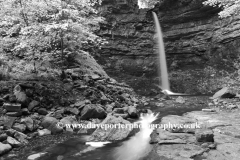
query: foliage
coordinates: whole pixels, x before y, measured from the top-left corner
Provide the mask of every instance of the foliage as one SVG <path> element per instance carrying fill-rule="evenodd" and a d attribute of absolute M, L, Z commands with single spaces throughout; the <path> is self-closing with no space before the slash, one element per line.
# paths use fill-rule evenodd
<path fill-rule="evenodd" d="M 228 16 L 234 15 L 238 15 L 240 11 L 240 1 L 238 0 L 208 0 L 202 3 L 205 5 L 207 5 L 215 7 L 221 7 L 223 9 L 219 14 L 220 17 L 223 18 L 230 17 Z"/>
<path fill-rule="evenodd" d="M 0 12 L 0 27 L 4 36 L 0 39 L 2 46 L 0 47 L 8 56 L 21 58 L 28 62 L 35 61 L 44 61 L 46 60 L 51 61 L 57 64 L 60 62 L 66 61 L 69 57 L 73 56 L 79 51 L 84 49 L 86 45 L 90 45 L 99 46 L 104 41 L 94 33 L 99 29 L 99 23 L 103 21 L 103 18 L 98 16 L 96 11 L 93 6 L 101 3 L 101 0 L 27 0 L 6 0 L 0 2 L 1 7 Z M 34 68 L 35 70 L 35 63 Z"/>
<path fill-rule="evenodd" d="M 156 5 L 155 4 L 159 2 L 161 0 L 138 0 L 138 4 L 139 8 L 152 8 Z"/>

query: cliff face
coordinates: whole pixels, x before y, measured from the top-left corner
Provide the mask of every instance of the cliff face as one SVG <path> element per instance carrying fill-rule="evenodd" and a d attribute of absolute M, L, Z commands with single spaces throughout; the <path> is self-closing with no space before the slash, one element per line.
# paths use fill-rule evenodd
<path fill-rule="evenodd" d="M 110 68 L 113 68 L 126 73 L 139 76 L 145 73 L 144 75 L 154 75 L 156 72 L 156 54 L 154 51 L 154 37 L 155 29 L 152 15 L 152 11 L 156 12 L 160 21 L 162 27 L 169 70 L 176 69 L 185 69 L 202 68 L 207 65 L 216 64 L 231 66 L 230 64 L 226 64 L 228 59 L 234 59 L 237 57 L 240 50 L 240 32 L 238 31 L 240 28 L 240 17 L 231 17 L 227 19 L 219 19 L 217 14 L 220 9 L 202 5 L 203 0 L 164 0 L 153 9 L 149 10 L 145 9 L 138 9 L 137 0 L 122 1 L 120 5 L 118 0 L 113 1 L 105 0 L 99 9 L 108 22 L 107 24 L 103 25 L 99 34 L 107 39 L 110 42 L 99 51 L 102 57 L 99 62 Z"/>

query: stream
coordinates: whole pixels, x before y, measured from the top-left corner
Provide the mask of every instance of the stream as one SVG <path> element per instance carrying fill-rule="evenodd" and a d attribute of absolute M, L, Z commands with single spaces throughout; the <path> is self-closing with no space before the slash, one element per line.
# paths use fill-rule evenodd
<path fill-rule="evenodd" d="M 47 153 L 37 160 L 101 160 L 123 160 L 118 156 L 125 155 L 122 157 L 130 157 L 134 155 L 134 151 L 138 152 L 137 149 L 129 151 L 124 147 L 129 147 L 127 143 L 131 141 L 135 138 L 135 142 L 137 142 L 140 144 L 132 144 L 131 147 L 138 146 L 137 148 L 140 148 L 141 144 L 144 143 L 141 139 L 136 139 L 138 132 L 130 137 L 122 141 L 117 141 L 98 148 L 87 145 L 85 143 L 89 135 L 50 135 L 42 137 L 39 137 L 30 141 L 28 145 L 24 147 L 19 149 L 15 155 L 14 151 L 8 155 L 8 157 L 4 160 L 27 160 L 28 156 L 39 153 Z M 158 107 L 154 104 L 158 101 L 156 100 L 150 101 L 149 105 L 140 107 L 140 109 L 151 109 L 155 113 L 160 113 L 157 119 L 152 123 L 159 123 L 162 117 L 169 115 L 182 115 L 187 112 L 193 111 L 200 110 L 207 107 L 209 96 L 190 96 L 188 97 L 183 97 L 187 100 L 184 104 L 176 103 L 176 99 L 161 101 L 164 103 L 164 107 Z M 147 142 L 145 146 L 147 150 L 151 149 L 151 145 L 148 143 L 149 139 L 144 140 Z M 128 159 L 124 158 L 124 160 L 139 160 L 147 159 L 146 156 L 139 159 L 133 158 Z"/>

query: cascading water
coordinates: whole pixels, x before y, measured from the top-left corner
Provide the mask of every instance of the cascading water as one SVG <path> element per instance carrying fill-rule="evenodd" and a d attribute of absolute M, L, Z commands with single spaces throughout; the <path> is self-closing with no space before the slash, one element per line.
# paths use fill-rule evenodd
<path fill-rule="evenodd" d="M 151 150 L 151 145 L 149 144 L 150 138 L 150 134 L 151 134 L 153 130 L 150 126 L 151 123 L 155 120 L 156 120 L 158 115 L 150 114 L 146 114 L 141 116 L 141 120 L 138 122 L 136 123 L 140 124 L 141 127 L 139 132 L 133 137 L 129 140 L 123 143 L 123 145 L 116 149 L 114 157 L 115 157 L 115 160 L 138 160 L 141 158 L 146 156 Z"/>
<path fill-rule="evenodd" d="M 167 65 L 166 60 L 165 51 L 164 47 L 163 38 L 159 21 L 157 16 L 155 12 L 152 12 L 153 14 L 155 25 L 157 37 L 157 41 L 158 55 L 159 62 L 160 66 L 159 75 L 161 78 L 161 86 L 163 90 L 167 90 L 170 91 L 170 87 L 168 77 Z"/>
<path fill-rule="evenodd" d="M 155 12 L 152 12 L 154 19 L 156 31 L 157 38 L 158 58 L 160 66 L 159 73 L 158 73 L 159 75 L 157 76 L 161 77 L 161 88 L 163 93 L 167 95 L 188 95 L 186 94 L 178 93 L 174 93 L 170 91 L 170 86 L 168 76 L 167 65 L 166 61 L 165 50 L 164 46 L 162 33 L 160 24 L 157 16 Z"/>

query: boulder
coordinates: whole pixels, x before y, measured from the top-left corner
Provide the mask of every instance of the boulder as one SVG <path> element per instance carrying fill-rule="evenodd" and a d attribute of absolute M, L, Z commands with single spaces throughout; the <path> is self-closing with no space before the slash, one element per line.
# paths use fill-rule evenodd
<path fill-rule="evenodd" d="M 34 122 L 32 118 L 30 117 L 26 117 L 26 118 L 22 120 L 22 124 L 23 122 L 26 126 L 26 127 L 29 131 L 33 131 L 34 127 Z"/>
<path fill-rule="evenodd" d="M 26 129 L 26 125 L 22 124 L 15 124 L 12 128 L 17 131 L 22 132 L 24 132 Z"/>
<path fill-rule="evenodd" d="M 65 108 L 64 113 L 69 114 L 78 115 L 79 114 L 79 110 L 76 108 Z"/>
<path fill-rule="evenodd" d="M 8 138 L 6 137 L 8 137 L 6 133 L 2 133 L 1 135 L 0 133 L 0 142 L 2 142 Z"/>
<path fill-rule="evenodd" d="M 213 131 L 210 129 L 197 129 L 195 132 L 196 140 L 199 142 L 212 142 L 214 141 L 213 136 L 214 138 Z"/>
<path fill-rule="evenodd" d="M 15 103 L 4 103 L 3 106 L 8 112 L 17 112 L 21 111 L 21 104 Z"/>
<path fill-rule="evenodd" d="M 89 138 L 88 141 L 106 141 L 117 140 L 121 140 L 125 139 L 129 135 L 132 130 L 132 128 L 124 128 L 118 127 L 118 124 L 127 125 L 127 124 L 131 124 L 129 121 L 125 120 L 121 117 L 115 117 L 111 115 L 109 115 L 99 124 L 103 126 L 103 128 L 100 128 L 102 127 L 96 129 Z M 115 123 L 115 127 L 114 125 Z"/>
<path fill-rule="evenodd" d="M 9 144 L 4 144 L 0 142 L 0 155 L 2 155 L 6 153 L 12 149 L 11 145 Z"/>
<path fill-rule="evenodd" d="M 28 156 L 27 160 L 37 160 L 41 157 L 47 154 L 47 152 L 42 152 L 44 153 L 38 153 Z"/>
<path fill-rule="evenodd" d="M 138 118 L 139 116 L 138 112 L 136 108 L 137 107 L 131 106 L 129 106 L 127 111 L 129 115 L 130 118 Z"/>
<path fill-rule="evenodd" d="M 42 129 L 44 130 L 38 130 L 38 134 L 39 136 L 50 135 L 51 133 L 51 131 L 47 129 Z"/>
<path fill-rule="evenodd" d="M 150 143 L 155 144 L 153 143 L 164 144 L 178 144 L 195 143 L 196 141 L 196 137 L 194 135 L 186 133 L 172 133 L 161 128 L 158 128 L 153 131 L 150 136 L 151 138 Z"/>
<path fill-rule="evenodd" d="M 81 115 L 80 119 L 85 120 L 87 120 L 91 118 L 97 118 L 101 119 L 105 118 L 107 114 L 104 109 L 103 109 L 101 105 L 97 104 L 89 104 L 85 106 L 82 110 L 80 115 Z"/>
<path fill-rule="evenodd" d="M 28 109 L 29 108 L 22 108 L 21 112 L 22 110 L 22 115 L 29 115 L 30 113 Z"/>
<path fill-rule="evenodd" d="M 160 159 L 173 160 L 192 160 L 193 157 L 203 154 L 206 150 L 202 148 L 201 147 L 194 144 L 174 144 L 170 145 L 158 145 L 156 149 L 157 154 L 162 158 Z"/>
<path fill-rule="evenodd" d="M 48 111 L 44 108 L 40 108 L 40 110 L 39 108 L 37 112 L 41 115 L 47 115 L 48 113 Z"/>
<path fill-rule="evenodd" d="M 29 103 L 28 108 L 29 111 L 33 111 L 31 110 L 36 107 L 40 104 L 38 101 L 34 100 L 33 101 Z"/>
<path fill-rule="evenodd" d="M 52 135 L 53 134 L 61 133 L 63 131 L 61 127 L 60 129 L 57 125 L 59 121 L 55 118 L 53 117 L 46 116 L 46 118 L 45 116 L 41 124 L 41 126 L 42 126 L 47 129 L 51 131 Z"/>
<path fill-rule="evenodd" d="M 7 138 L 7 142 L 13 147 L 20 147 L 22 144 L 20 142 L 13 138 L 9 136 Z"/>
<path fill-rule="evenodd" d="M 181 104 L 185 103 L 185 99 L 183 97 L 179 96 L 176 100 L 177 103 L 181 103 Z"/>
<path fill-rule="evenodd" d="M 0 118 L 0 125 L 2 125 L 6 127 L 7 128 L 11 128 L 14 123 L 16 119 L 16 117 L 2 116 Z"/>
<path fill-rule="evenodd" d="M 69 124 L 78 124 L 78 122 L 76 118 L 74 117 L 76 116 L 67 116 L 69 117 L 65 117 L 60 120 L 60 122 L 64 124 L 64 125 Z"/>
<path fill-rule="evenodd" d="M 16 138 L 20 143 L 24 144 L 28 144 L 28 140 L 26 139 L 30 138 L 26 135 L 20 132 L 16 131 L 14 134 L 14 138 Z"/>

